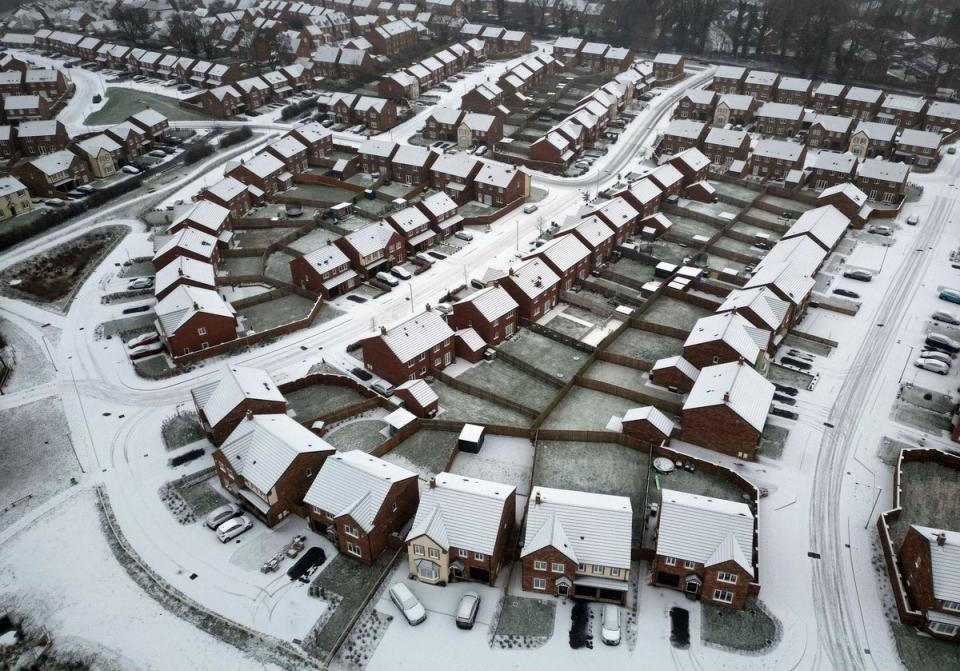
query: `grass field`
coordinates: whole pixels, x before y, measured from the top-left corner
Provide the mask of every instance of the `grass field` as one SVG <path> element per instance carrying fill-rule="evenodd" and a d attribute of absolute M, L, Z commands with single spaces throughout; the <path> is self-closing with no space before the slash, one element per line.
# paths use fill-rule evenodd
<path fill-rule="evenodd" d="M 891 536 L 895 547 L 898 549 L 910 524 L 916 524 L 934 528 L 951 529 L 960 529 L 960 480 L 957 476 L 957 471 L 934 462 L 905 462 L 902 467 L 901 490 L 901 499 L 902 513 L 891 529 Z"/>
<path fill-rule="evenodd" d="M 88 125 L 98 125 L 118 123 L 148 107 L 162 114 L 172 121 L 180 121 L 203 120 L 212 118 L 204 114 L 180 106 L 176 99 L 142 91 L 117 87 L 108 87 L 106 92 L 107 101 L 104 107 L 90 115 L 83 122 Z"/>
<path fill-rule="evenodd" d="M 350 387 L 330 385 L 312 385 L 284 394 L 290 410 L 294 411 L 293 416 L 301 422 L 319 417 L 364 400 L 363 396 Z"/>

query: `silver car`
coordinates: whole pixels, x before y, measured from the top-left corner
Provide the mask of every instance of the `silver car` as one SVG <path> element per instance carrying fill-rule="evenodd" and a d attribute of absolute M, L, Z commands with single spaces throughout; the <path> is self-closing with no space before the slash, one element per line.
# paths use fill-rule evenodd
<path fill-rule="evenodd" d="M 242 514 L 241 507 L 233 503 L 229 503 L 215 509 L 209 513 L 205 519 L 206 526 L 212 530 L 215 530 L 227 521 Z"/>
<path fill-rule="evenodd" d="M 480 596 L 476 592 L 468 591 L 463 594 L 456 612 L 456 627 L 463 629 L 472 629 L 476 619 L 480 602 Z"/>
<path fill-rule="evenodd" d="M 621 614 L 618 606 L 611 604 L 605 604 L 603 607 L 601 621 L 601 638 L 604 644 L 614 646 L 619 645 L 621 640 Z"/>

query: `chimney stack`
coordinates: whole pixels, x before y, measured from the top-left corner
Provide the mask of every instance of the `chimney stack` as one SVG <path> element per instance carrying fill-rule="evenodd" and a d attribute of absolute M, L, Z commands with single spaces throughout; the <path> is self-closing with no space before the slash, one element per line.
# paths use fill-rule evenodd
<path fill-rule="evenodd" d="M 436 481 L 435 477 L 431 477 L 429 483 L 429 487 L 432 489 L 436 488 Z"/>
<path fill-rule="evenodd" d="M 723 400 L 725 403 L 729 403 L 730 399 L 730 392 L 726 391 L 723 396 Z"/>
<path fill-rule="evenodd" d="M 943 547 L 946 542 L 946 536 L 945 532 L 939 532 L 936 536 L 936 541 L 938 546 Z"/>
<path fill-rule="evenodd" d="M 514 268 L 512 267 L 510 267 L 508 271 L 509 276 L 513 276 L 515 273 Z"/>
<path fill-rule="evenodd" d="M 253 420 L 254 416 L 254 414 L 252 410 L 248 409 L 245 414 L 245 419 L 249 420 Z"/>
<path fill-rule="evenodd" d="M 380 328 L 380 334 L 385 336 L 386 334 L 387 336 L 387 330 L 385 326 L 381 325 Z"/>
<path fill-rule="evenodd" d="M 536 505 L 540 505 L 542 501 L 540 492 L 538 491 L 535 496 L 535 503 Z"/>
<path fill-rule="evenodd" d="M 430 304 L 428 302 L 425 306 L 425 308 L 427 312 L 431 312 L 432 310 L 432 308 Z"/>

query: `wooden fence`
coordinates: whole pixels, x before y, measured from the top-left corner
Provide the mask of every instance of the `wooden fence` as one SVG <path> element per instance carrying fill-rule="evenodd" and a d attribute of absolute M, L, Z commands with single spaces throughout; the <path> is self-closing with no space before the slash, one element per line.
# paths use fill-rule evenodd
<path fill-rule="evenodd" d="M 441 371 L 437 371 L 435 375 L 438 380 L 454 389 L 500 405 L 533 418 L 538 417 L 538 411 L 531 408 L 471 384 L 464 382 L 458 378 L 455 378 Z"/>

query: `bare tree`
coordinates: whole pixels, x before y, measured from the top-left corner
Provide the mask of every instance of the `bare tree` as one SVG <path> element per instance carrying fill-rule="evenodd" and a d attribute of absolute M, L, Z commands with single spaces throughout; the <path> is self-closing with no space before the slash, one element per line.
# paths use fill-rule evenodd
<path fill-rule="evenodd" d="M 239 47 L 241 53 L 252 67 L 261 72 L 266 69 L 274 69 L 293 60 L 292 47 L 288 36 L 283 32 L 264 30 L 248 31 L 241 40 Z"/>
<path fill-rule="evenodd" d="M 149 13 L 145 8 L 126 6 L 118 2 L 112 9 L 112 14 L 119 30 L 132 42 L 137 43 L 142 42 L 151 34 L 151 23 Z"/>

